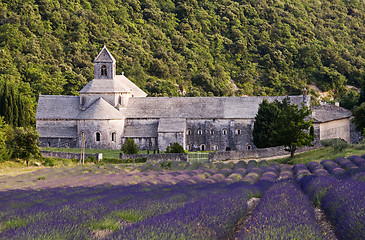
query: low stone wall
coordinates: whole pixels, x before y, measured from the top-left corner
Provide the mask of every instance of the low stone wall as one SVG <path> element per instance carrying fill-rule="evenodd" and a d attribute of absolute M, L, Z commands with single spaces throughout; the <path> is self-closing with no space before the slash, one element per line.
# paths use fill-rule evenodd
<path fill-rule="evenodd" d="M 235 160 L 239 160 L 249 158 L 260 158 L 276 156 L 284 155 L 288 154 L 288 152 L 284 150 L 284 149 L 281 145 L 280 147 L 276 147 L 259 149 L 249 150 L 237 151 L 215 152 L 213 152 L 209 153 L 209 160 L 212 161 L 216 161 Z"/>
<path fill-rule="evenodd" d="M 120 153 L 120 159 L 130 159 L 147 158 L 147 161 L 187 161 L 188 157 L 186 153 L 174 153 L 154 154 L 126 154 Z"/>
<path fill-rule="evenodd" d="M 71 153 L 61 152 L 45 151 L 41 151 L 41 153 L 43 156 L 44 157 L 63 158 L 64 159 L 80 159 L 81 153 Z M 102 154 L 85 154 L 85 159 L 89 158 L 91 156 L 95 157 L 97 160 L 101 160 L 102 158 Z"/>
<path fill-rule="evenodd" d="M 262 158 L 280 156 L 284 155 L 288 155 L 291 154 L 287 151 L 285 151 L 283 146 L 279 146 L 277 147 L 265 148 L 249 150 L 237 151 L 215 152 L 213 152 L 209 153 L 209 161 L 219 161 L 234 160 L 238 160 L 250 158 Z M 320 143 L 318 141 L 314 142 L 314 146 L 312 147 L 299 148 L 295 153 L 297 153 L 302 152 L 321 147 Z"/>

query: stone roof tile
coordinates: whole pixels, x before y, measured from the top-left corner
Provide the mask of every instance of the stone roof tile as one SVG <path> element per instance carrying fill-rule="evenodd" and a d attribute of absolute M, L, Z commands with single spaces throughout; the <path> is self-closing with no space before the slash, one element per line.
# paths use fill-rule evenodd
<path fill-rule="evenodd" d="M 80 113 L 79 106 L 80 101 L 78 96 L 70 96 L 48 95 L 40 95 L 39 97 L 37 109 L 36 114 L 36 120 L 43 119 L 76 119 Z"/>
<path fill-rule="evenodd" d="M 157 128 L 158 130 L 158 123 L 157 121 L 152 123 L 145 123 L 141 124 L 137 122 L 129 121 L 127 121 L 124 127 L 124 132 L 123 137 L 129 137 L 134 138 L 143 137 L 141 138 L 150 137 L 158 137 Z"/>
<path fill-rule="evenodd" d="M 100 51 L 98 55 L 94 60 L 94 62 L 110 62 L 115 63 L 116 61 L 115 59 L 106 47 L 105 45 L 101 51 Z"/>
<path fill-rule="evenodd" d="M 315 123 L 316 122 L 327 122 L 346 118 L 350 118 L 352 115 L 351 111 L 341 107 L 330 104 L 324 104 L 326 105 L 317 106 L 313 106 L 312 109 L 312 117 Z"/>
<path fill-rule="evenodd" d="M 255 118 L 260 104 L 264 98 L 271 102 L 277 99 L 280 101 L 286 97 L 147 97 L 145 98 L 130 98 L 128 106 L 128 111 L 126 111 L 126 118 L 189 118 L 209 119 L 230 118 L 241 118 L 250 119 Z M 290 98 L 292 103 L 299 105 L 302 104 L 303 96 L 291 96 Z"/>
<path fill-rule="evenodd" d="M 120 119 L 124 119 L 122 113 L 112 106 L 101 97 L 93 103 L 89 108 L 82 112 L 80 114 L 77 118 L 77 119 L 84 120 L 99 120 Z"/>

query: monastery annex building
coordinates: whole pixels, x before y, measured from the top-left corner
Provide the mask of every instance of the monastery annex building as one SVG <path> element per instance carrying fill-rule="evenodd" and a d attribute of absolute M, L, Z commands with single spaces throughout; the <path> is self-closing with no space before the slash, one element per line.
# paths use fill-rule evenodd
<path fill-rule="evenodd" d="M 260 103 L 265 98 L 269 101 L 282 100 L 284 96 L 278 97 L 150 97 L 127 78 L 123 75 L 116 75 L 116 61 L 105 46 L 94 60 L 95 77 L 79 92 L 81 96 L 65 96 L 43 95 L 39 97 L 38 106 L 36 114 L 36 125 L 41 146 L 47 147 L 81 147 L 83 134 L 85 136 L 87 148 L 101 148 L 120 149 L 127 138 L 132 138 L 140 149 L 165 150 L 168 145 L 177 142 L 187 150 L 213 150 L 220 151 L 253 149 L 252 132 L 255 117 Z M 312 107 L 316 135 L 319 139 L 340 138 L 350 142 L 350 122 L 351 112 L 338 106 L 326 106 Z M 310 96 L 304 94 L 299 96 L 290 96 L 290 101 L 299 106 L 303 103 L 310 107 Z"/>

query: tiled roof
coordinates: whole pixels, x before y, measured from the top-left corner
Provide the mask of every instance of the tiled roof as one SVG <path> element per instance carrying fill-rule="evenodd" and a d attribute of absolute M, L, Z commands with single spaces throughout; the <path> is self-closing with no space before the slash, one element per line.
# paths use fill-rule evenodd
<path fill-rule="evenodd" d="M 313 106 L 312 109 L 312 119 L 316 122 L 327 122 L 351 117 L 352 115 L 351 111 L 341 107 L 329 104 L 324 104 L 326 105 L 317 106 Z"/>
<path fill-rule="evenodd" d="M 126 123 L 124 127 L 124 132 L 123 137 L 130 137 L 134 138 L 139 137 L 156 137 L 158 136 L 157 132 L 158 126 L 158 122 L 141 123 L 137 121 L 138 122 L 130 121 L 126 121 Z"/>
<path fill-rule="evenodd" d="M 145 97 L 148 95 L 143 91 L 126 77 L 123 75 L 118 75 L 113 79 L 94 79 L 87 84 L 79 93 L 81 94 L 86 93 L 131 93 L 135 97 Z"/>
<path fill-rule="evenodd" d="M 77 119 L 84 120 L 99 120 L 120 119 L 124 119 L 122 113 L 112 106 L 102 98 L 100 98 L 94 102 L 90 107 L 81 113 L 80 114 L 77 118 Z"/>
<path fill-rule="evenodd" d="M 160 132 L 167 133 L 183 132 L 185 131 L 186 119 L 180 118 L 161 118 L 159 121 L 158 130 L 159 134 Z"/>
<path fill-rule="evenodd" d="M 36 120 L 41 119 L 77 119 L 77 117 L 80 113 L 79 106 L 80 101 L 78 96 L 70 96 L 48 95 L 40 95 L 39 97 L 37 109 L 36 114 Z"/>
<path fill-rule="evenodd" d="M 116 61 L 112 55 L 106 47 L 105 45 L 98 55 L 94 60 L 94 62 L 110 62 L 115 63 Z"/>
<path fill-rule="evenodd" d="M 147 97 L 145 98 L 131 98 L 129 101 L 128 107 L 125 113 L 127 118 L 198 118 L 202 119 L 237 118 L 243 118 L 250 119 L 255 118 L 260 104 L 264 98 L 268 99 L 270 102 L 276 99 L 282 101 L 285 97 Z M 290 96 L 291 102 L 300 105 L 303 100 L 303 96 Z"/>
<path fill-rule="evenodd" d="M 37 130 L 40 136 L 44 138 L 77 138 L 77 126 L 69 127 L 60 126 L 56 124 L 52 124 L 47 126 L 43 125 L 41 127 L 37 127 Z"/>

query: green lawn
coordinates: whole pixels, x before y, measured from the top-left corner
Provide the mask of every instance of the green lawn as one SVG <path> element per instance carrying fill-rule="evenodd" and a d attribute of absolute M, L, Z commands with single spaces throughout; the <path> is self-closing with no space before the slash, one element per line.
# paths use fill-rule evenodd
<path fill-rule="evenodd" d="M 86 148 L 85 151 L 85 153 L 90 154 L 102 153 L 103 154 L 103 158 L 119 158 L 119 154 L 122 152 L 120 150 L 112 149 L 90 149 Z M 82 149 L 78 148 L 56 148 L 42 147 L 41 150 L 44 151 L 62 152 L 75 153 L 80 153 Z M 141 150 L 137 153 L 142 154 L 146 154 L 147 152 L 148 151 L 143 151 Z M 150 153 L 153 153 L 153 151 L 150 151 Z"/>
<path fill-rule="evenodd" d="M 356 155 L 360 156 L 364 154 L 365 154 L 365 144 L 359 144 L 357 145 L 351 145 L 343 150 L 341 151 L 336 151 L 331 147 L 326 147 L 309 151 L 295 154 L 294 158 L 292 159 L 289 157 L 282 158 L 273 160 L 273 161 L 281 163 L 287 163 L 291 164 L 302 163 L 308 163 L 314 161 L 320 162 L 321 161 L 325 159 L 330 159 L 332 160 L 336 158 L 343 157 L 347 157 L 352 155 Z"/>

